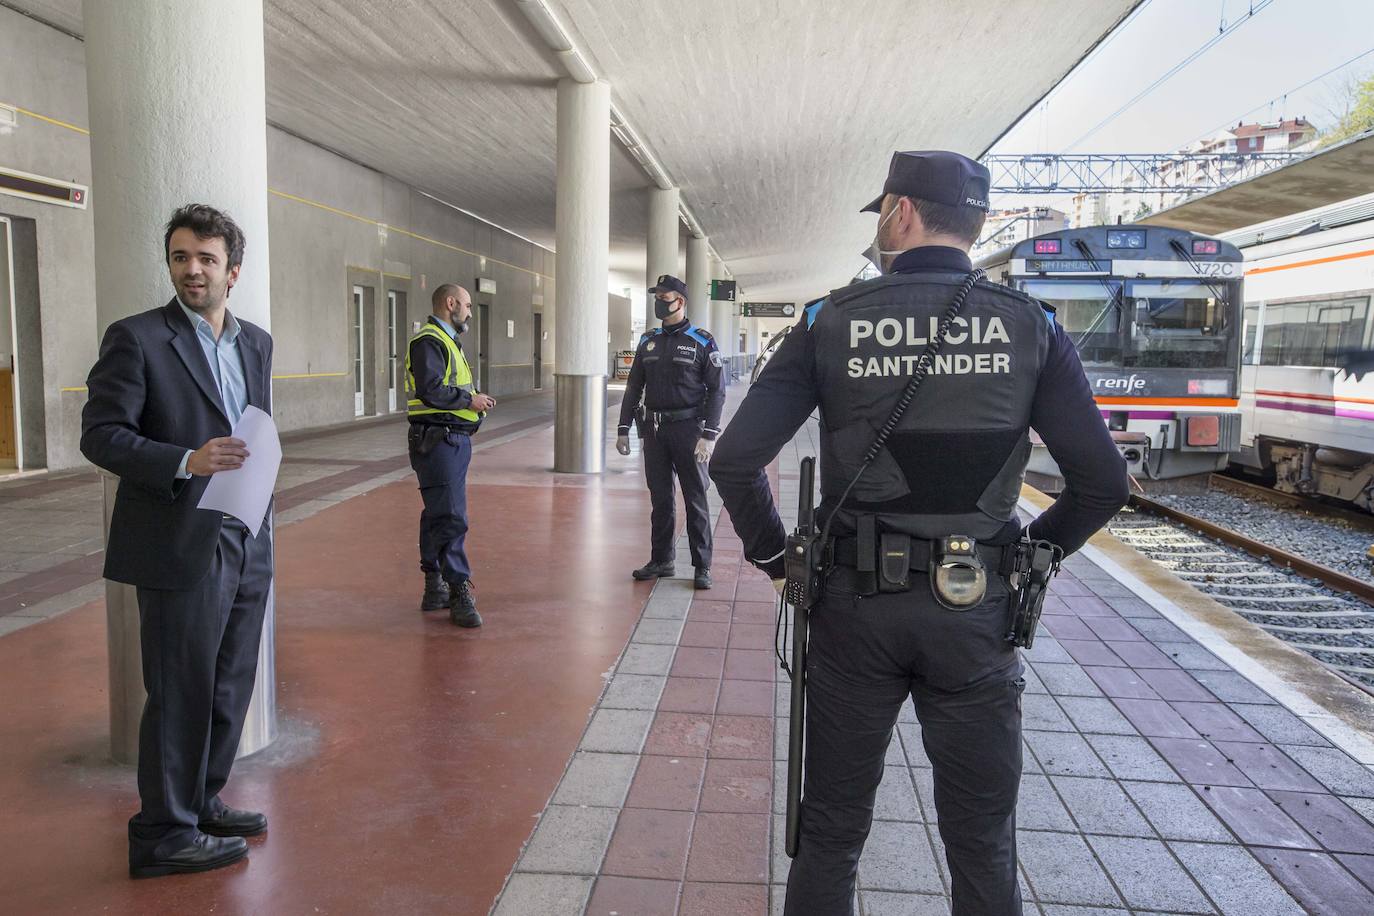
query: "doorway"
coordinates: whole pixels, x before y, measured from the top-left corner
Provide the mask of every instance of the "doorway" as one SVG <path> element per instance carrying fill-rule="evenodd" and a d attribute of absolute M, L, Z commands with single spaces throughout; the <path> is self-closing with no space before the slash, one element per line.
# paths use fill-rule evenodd
<path fill-rule="evenodd" d="M 478 332 L 477 377 L 475 390 L 491 394 L 491 380 L 489 376 L 490 338 L 490 324 L 489 319 L 490 305 L 482 302 L 478 307 Z"/>
<path fill-rule="evenodd" d="M 538 390 L 542 389 L 542 341 L 543 337 L 542 322 L 542 314 L 536 311 L 533 315 L 533 331 L 534 341 L 533 364 L 533 389 Z"/>
<path fill-rule="evenodd" d="M 387 360 L 386 375 L 388 387 L 388 412 L 397 411 L 397 392 L 399 381 L 399 362 L 398 355 L 401 344 L 399 337 L 405 324 L 406 309 L 405 293 L 397 290 L 387 290 Z"/>
<path fill-rule="evenodd" d="M 351 342 L 353 358 L 354 404 L 354 417 L 362 417 L 365 412 L 364 386 L 365 374 L 365 289 L 359 285 L 353 285 L 352 290 L 352 306 L 351 310 L 352 324 Z"/>
<path fill-rule="evenodd" d="M 18 354 L 14 286 L 14 263 L 12 237 L 12 224 L 8 218 L 0 216 L 0 471 L 11 469 L 22 469 L 22 434 L 19 421 L 19 381 L 17 371 Z"/>

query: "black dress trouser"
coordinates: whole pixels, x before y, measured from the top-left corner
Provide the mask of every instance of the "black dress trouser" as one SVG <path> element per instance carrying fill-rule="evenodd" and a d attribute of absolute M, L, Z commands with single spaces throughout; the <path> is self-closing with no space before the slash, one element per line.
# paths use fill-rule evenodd
<path fill-rule="evenodd" d="M 985 602 L 966 612 L 949 611 L 934 601 L 925 575 L 914 574 L 912 591 L 861 597 L 854 592 L 854 571 L 842 567 L 832 571 L 824 596 L 812 611 L 807 664 L 807 707 L 804 786 L 798 854 L 790 866 L 785 916 L 851 916 L 858 862 L 872 823 L 875 795 L 884 773 L 885 756 L 903 703 L 910 697 L 920 724 L 923 746 L 933 766 L 935 806 L 953 886 L 953 916 L 1021 916 L 1015 840 L 1015 811 L 1021 771 L 1021 664 L 1015 649 L 1004 641 L 1009 598 L 1004 582 L 992 576 Z"/>
<path fill-rule="evenodd" d="M 651 526 L 652 562 L 673 562 L 673 543 L 675 528 L 675 498 L 673 482 L 676 475 L 683 494 L 686 510 L 686 524 L 693 566 L 699 569 L 710 569 L 712 557 L 712 540 L 707 492 L 708 481 L 706 465 L 696 460 L 694 450 L 704 428 L 700 418 L 661 423 L 655 431 L 649 423 L 642 443 L 646 476 L 651 498 Z"/>
<path fill-rule="evenodd" d="M 272 575 L 271 535 L 265 524 L 255 539 L 241 523 L 225 519 L 209 572 L 197 585 L 184 590 L 138 589 L 143 676 L 148 695 L 139 732 L 138 787 L 143 808 L 129 821 L 130 865 L 144 864 L 172 854 L 196 838 L 198 820 L 224 810 L 218 794 L 225 785 L 233 765 L 255 681 L 260 641 Z"/>

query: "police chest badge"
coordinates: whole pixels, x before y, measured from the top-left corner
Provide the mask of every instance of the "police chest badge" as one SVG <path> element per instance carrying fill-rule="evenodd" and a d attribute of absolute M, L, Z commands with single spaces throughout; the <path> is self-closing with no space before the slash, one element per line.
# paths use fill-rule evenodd
<path fill-rule="evenodd" d="M 649 341 L 646 346 L 646 352 L 650 352 L 654 350 L 655 346 L 655 341 Z"/>
<path fill-rule="evenodd" d="M 718 350 L 710 352 L 709 358 L 712 365 L 718 368 L 722 367 L 724 364 L 724 355 Z"/>

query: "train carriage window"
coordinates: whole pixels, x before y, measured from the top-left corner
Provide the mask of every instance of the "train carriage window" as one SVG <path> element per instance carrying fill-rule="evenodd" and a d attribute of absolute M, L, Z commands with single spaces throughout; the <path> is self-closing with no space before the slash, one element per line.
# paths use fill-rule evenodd
<path fill-rule="evenodd" d="M 1243 324 L 1244 331 L 1242 358 L 1242 365 L 1254 365 L 1258 363 L 1255 352 L 1255 342 L 1259 326 L 1259 316 L 1261 307 L 1259 303 L 1249 303 L 1244 307 Z"/>
<path fill-rule="evenodd" d="M 1362 348 L 1368 314 L 1369 297 L 1348 297 L 1267 304 L 1260 360 L 1261 365 L 1334 368 L 1338 366 L 1342 352 Z"/>

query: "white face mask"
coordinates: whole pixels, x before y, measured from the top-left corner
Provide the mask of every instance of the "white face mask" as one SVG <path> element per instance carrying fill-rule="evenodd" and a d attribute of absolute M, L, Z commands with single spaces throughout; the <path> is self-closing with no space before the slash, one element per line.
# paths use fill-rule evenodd
<path fill-rule="evenodd" d="M 863 255 L 876 267 L 880 274 L 885 275 L 889 272 L 892 260 L 907 249 L 886 250 L 881 248 L 881 231 L 883 227 L 897 212 L 897 207 L 894 207 L 886 216 L 881 219 L 876 230 L 873 242 Z"/>

